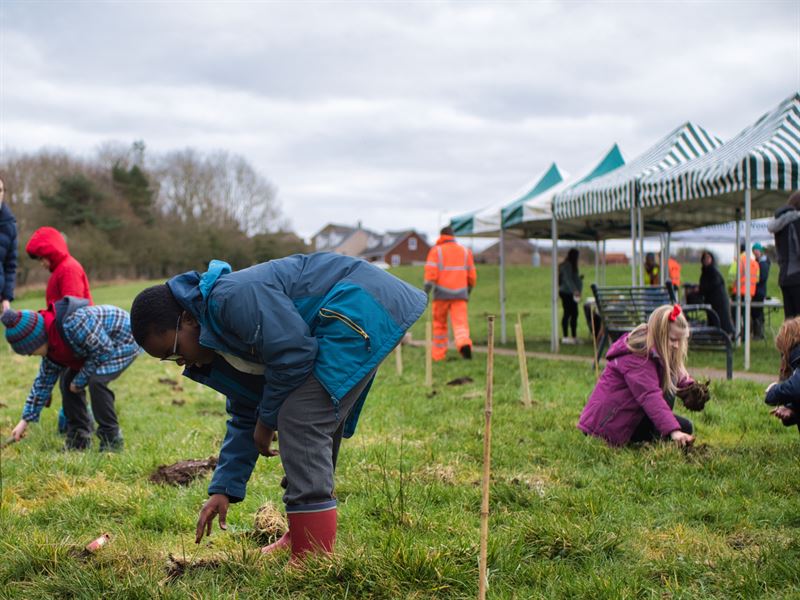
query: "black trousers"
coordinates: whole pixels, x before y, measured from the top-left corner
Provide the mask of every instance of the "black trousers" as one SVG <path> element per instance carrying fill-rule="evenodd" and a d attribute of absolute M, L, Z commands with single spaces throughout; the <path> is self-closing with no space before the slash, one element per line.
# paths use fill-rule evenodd
<path fill-rule="evenodd" d="M 796 285 L 792 286 L 781 286 L 783 298 L 785 320 L 800 315 L 800 285 Z"/>
<path fill-rule="evenodd" d="M 108 387 L 108 383 L 118 377 L 120 373 L 112 375 L 90 377 L 87 387 L 89 392 L 93 414 L 98 426 L 97 435 L 103 442 L 112 442 L 118 438 L 120 434 L 118 421 L 114 406 L 115 402 L 114 392 Z M 66 438 L 68 442 L 86 441 L 90 439 L 94 430 L 94 423 L 87 409 L 85 390 L 77 394 L 68 389 L 78 371 L 71 369 L 66 369 L 62 374 L 60 382 L 64 410 L 67 422 Z"/>
<path fill-rule="evenodd" d="M 630 440 L 631 443 L 642 442 L 650 442 L 656 440 L 661 439 L 661 434 L 649 418 L 645 416 L 635 430 Z M 682 432 L 689 434 L 693 434 L 693 425 L 691 421 L 678 415 L 674 415 L 679 424 Z"/>
<path fill-rule="evenodd" d="M 568 324 L 571 330 L 572 337 L 576 337 L 576 332 L 578 316 L 578 306 L 574 298 L 573 294 L 560 292 L 559 295 L 561 299 L 564 312 L 562 323 L 563 337 L 568 337 Z"/>

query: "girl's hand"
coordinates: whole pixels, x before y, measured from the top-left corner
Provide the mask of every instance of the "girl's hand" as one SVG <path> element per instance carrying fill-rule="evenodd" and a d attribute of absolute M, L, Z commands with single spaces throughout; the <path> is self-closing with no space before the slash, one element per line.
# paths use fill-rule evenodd
<path fill-rule="evenodd" d="M 671 440 L 675 442 L 678 446 L 682 447 L 691 446 L 696 438 L 693 435 L 687 434 L 680 430 L 676 430 L 672 432 L 671 431 L 670 436 Z"/>
<path fill-rule="evenodd" d="M 19 442 L 26 434 L 27 426 L 28 428 L 28 422 L 23 419 L 21 419 L 11 432 L 14 438 L 15 442 Z"/>
<path fill-rule="evenodd" d="M 786 406 L 780 406 L 773 409 L 770 413 L 783 421 L 790 419 L 794 416 L 794 411 L 790 408 Z"/>

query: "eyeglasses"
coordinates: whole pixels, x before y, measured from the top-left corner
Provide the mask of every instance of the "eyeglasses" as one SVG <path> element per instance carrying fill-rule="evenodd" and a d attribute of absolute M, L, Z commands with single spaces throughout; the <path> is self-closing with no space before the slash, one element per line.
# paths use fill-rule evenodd
<path fill-rule="evenodd" d="M 177 351 L 178 349 L 178 335 L 180 327 L 181 319 L 184 313 L 181 313 L 178 318 L 176 325 L 175 336 L 172 352 L 171 354 L 161 359 L 163 361 L 177 361 L 183 358 Z"/>

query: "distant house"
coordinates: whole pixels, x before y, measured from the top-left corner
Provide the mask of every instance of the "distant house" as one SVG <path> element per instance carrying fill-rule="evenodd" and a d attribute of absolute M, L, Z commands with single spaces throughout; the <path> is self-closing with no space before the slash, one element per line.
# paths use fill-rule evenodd
<path fill-rule="evenodd" d="M 312 237 L 312 246 L 315 251 L 332 252 L 349 256 L 359 256 L 366 250 L 369 244 L 375 244 L 382 236 L 361 227 L 361 222 L 355 227 L 345 225 L 329 224 Z"/>
<path fill-rule="evenodd" d="M 430 247 L 425 238 L 413 230 L 397 232 L 389 232 L 377 238 L 371 238 L 365 250 L 361 253 L 361 257 L 371 262 L 384 262 L 392 266 L 416 264 L 423 264 L 426 260 Z"/>
<path fill-rule="evenodd" d="M 531 265 L 534 261 L 534 255 L 537 251 L 537 247 L 528 240 L 520 238 L 506 238 L 504 244 L 504 259 L 506 264 L 513 265 Z M 486 264 L 499 264 L 500 247 L 498 242 L 479 253 L 475 258 L 475 262 Z M 540 256 L 546 252 L 540 252 Z"/>

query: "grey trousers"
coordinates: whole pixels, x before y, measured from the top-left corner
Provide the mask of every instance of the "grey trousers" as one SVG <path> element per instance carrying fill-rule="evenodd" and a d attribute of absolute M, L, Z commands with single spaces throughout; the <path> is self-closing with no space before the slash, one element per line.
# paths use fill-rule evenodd
<path fill-rule="evenodd" d="M 283 402 L 278 415 L 278 428 L 280 457 L 285 472 L 286 488 L 283 498 L 285 505 L 304 505 L 328 501 L 334 498 L 334 473 L 345 422 L 361 394 L 375 373 L 377 367 L 363 379 L 341 400 L 337 411 L 329 394 L 313 374 Z"/>

